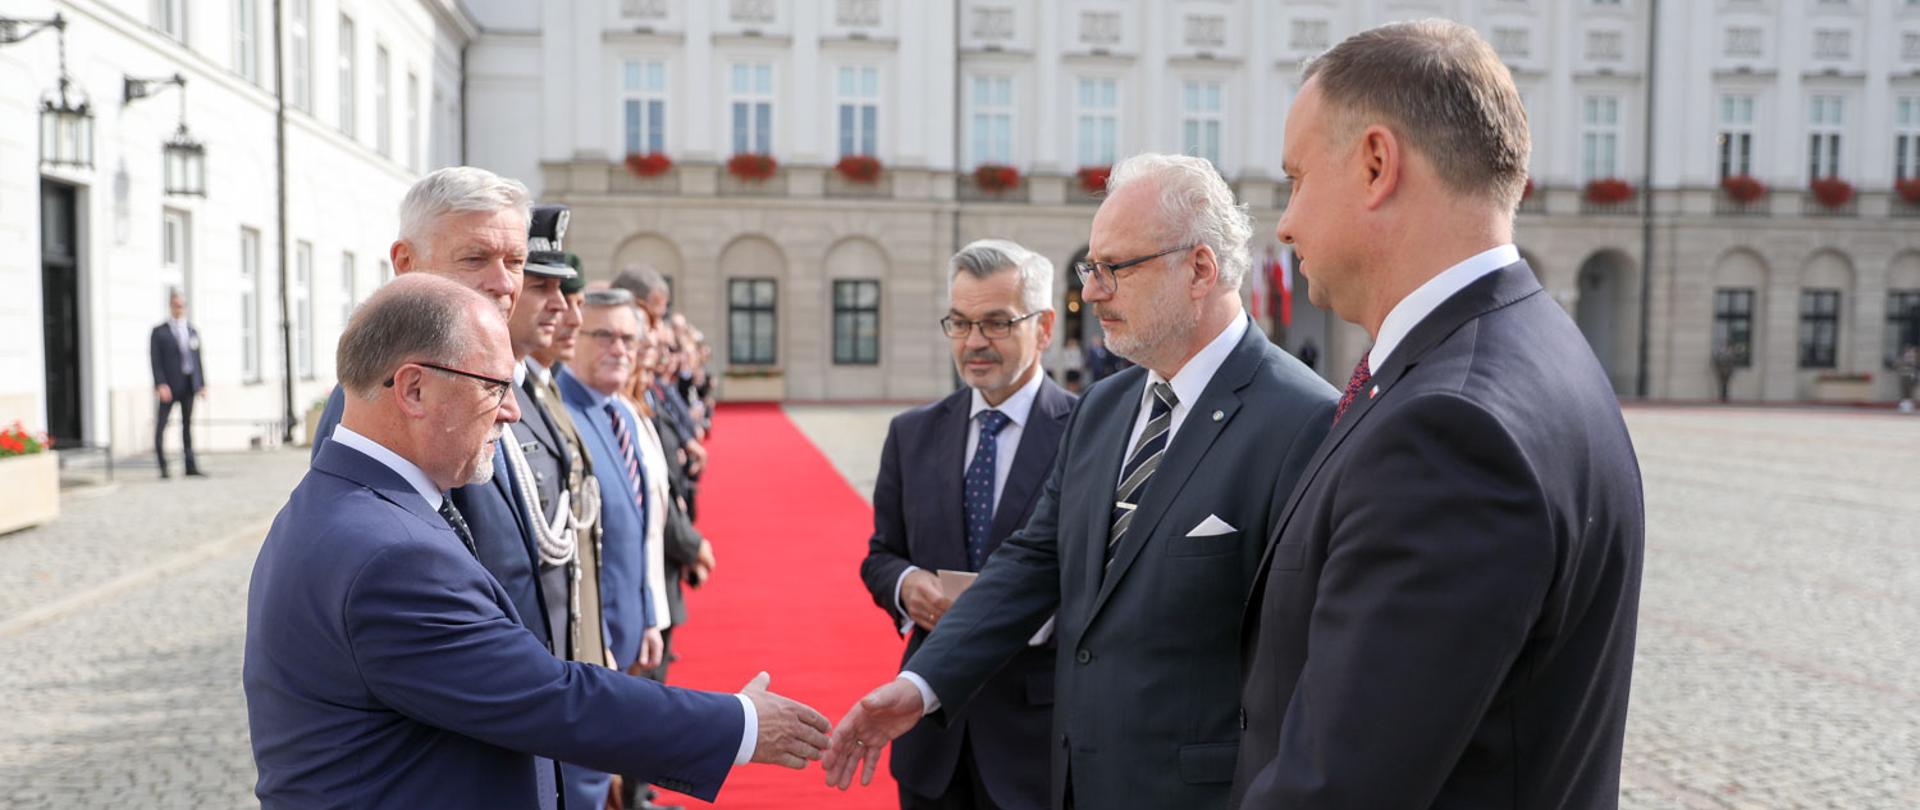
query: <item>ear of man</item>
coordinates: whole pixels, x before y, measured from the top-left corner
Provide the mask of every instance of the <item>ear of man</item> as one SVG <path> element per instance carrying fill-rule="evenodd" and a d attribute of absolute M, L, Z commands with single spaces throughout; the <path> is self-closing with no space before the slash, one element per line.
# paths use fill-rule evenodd
<path fill-rule="evenodd" d="M 1200 243 L 1191 249 L 1190 253 L 1194 274 L 1188 284 L 1190 297 L 1196 300 L 1203 299 L 1219 287 L 1219 268 L 1216 255 L 1210 246 Z"/>
<path fill-rule="evenodd" d="M 424 418 L 427 414 L 427 409 L 424 399 L 424 380 L 425 370 L 418 365 L 408 364 L 401 367 L 395 374 L 392 389 L 395 400 L 402 412 L 411 419 Z"/>
<path fill-rule="evenodd" d="M 1359 147 L 1368 190 L 1363 204 L 1370 211 L 1376 211 L 1386 204 L 1398 187 L 1407 166 L 1407 156 L 1403 144 L 1388 127 L 1374 123 L 1363 130 Z"/>
<path fill-rule="evenodd" d="M 412 271 L 420 257 L 410 242 L 404 239 L 393 241 L 390 247 L 390 259 L 394 274 L 397 276 Z"/>

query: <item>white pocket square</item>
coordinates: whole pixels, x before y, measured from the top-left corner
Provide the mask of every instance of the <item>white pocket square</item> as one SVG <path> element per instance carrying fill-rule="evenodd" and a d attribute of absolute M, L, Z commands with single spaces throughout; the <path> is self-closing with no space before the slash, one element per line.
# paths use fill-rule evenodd
<path fill-rule="evenodd" d="M 1192 538 L 1221 536 L 1232 533 L 1238 530 L 1215 515 L 1210 514 L 1207 518 L 1187 533 L 1186 537 Z"/>

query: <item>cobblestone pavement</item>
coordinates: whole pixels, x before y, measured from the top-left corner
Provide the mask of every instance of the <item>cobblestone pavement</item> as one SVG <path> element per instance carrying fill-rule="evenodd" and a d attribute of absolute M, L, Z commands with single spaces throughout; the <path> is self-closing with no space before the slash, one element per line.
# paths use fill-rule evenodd
<path fill-rule="evenodd" d="M 1622 808 L 1920 808 L 1920 418 L 1819 411 L 1635 408 L 1628 411 L 1647 481 L 1649 541 L 1636 674 L 1622 789 Z M 253 778 L 239 677 L 247 577 L 264 527 L 307 465 L 303 449 L 208 457 L 214 479 L 159 482 L 147 470 L 124 474 L 116 486 L 67 491 L 57 523 L 0 539 L 0 808 L 124 806 L 202 808 L 250 807 Z M 794 417 L 856 488 L 869 492 L 886 423 L 898 407 L 793 408 Z"/>

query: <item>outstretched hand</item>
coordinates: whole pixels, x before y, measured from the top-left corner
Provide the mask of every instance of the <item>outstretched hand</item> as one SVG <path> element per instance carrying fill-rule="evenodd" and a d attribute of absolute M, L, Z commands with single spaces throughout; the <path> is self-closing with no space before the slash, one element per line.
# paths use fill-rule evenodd
<path fill-rule="evenodd" d="M 860 771 L 860 783 L 864 786 L 870 784 L 885 746 L 912 728 L 924 714 L 925 706 L 918 689 L 908 681 L 896 679 L 875 689 L 855 704 L 842 719 L 833 733 L 830 746 L 823 762 L 827 785 L 844 790 L 849 786 L 856 769 Z"/>
<path fill-rule="evenodd" d="M 826 718 L 810 707 L 766 690 L 771 678 L 767 672 L 761 672 L 739 692 L 754 704 L 758 720 L 758 736 L 751 761 L 755 763 L 773 764 L 797 770 L 804 768 L 807 762 L 819 760 L 828 740 L 827 734 L 832 729 Z"/>

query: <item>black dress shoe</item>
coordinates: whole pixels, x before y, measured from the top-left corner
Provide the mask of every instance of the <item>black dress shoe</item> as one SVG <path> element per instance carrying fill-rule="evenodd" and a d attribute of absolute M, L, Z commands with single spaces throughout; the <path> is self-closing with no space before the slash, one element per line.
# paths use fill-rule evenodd
<path fill-rule="evenodd" d="M 206 473 L 197 469 L 188 470 L 185 475 L 189 477 L 207 477 Z"/>
<path fill-rule="evenodd" d="M 168 479 L 171 477 L 169 472 L 164 468 L 159 471 L 159 477 L 162 479 Z"/>

